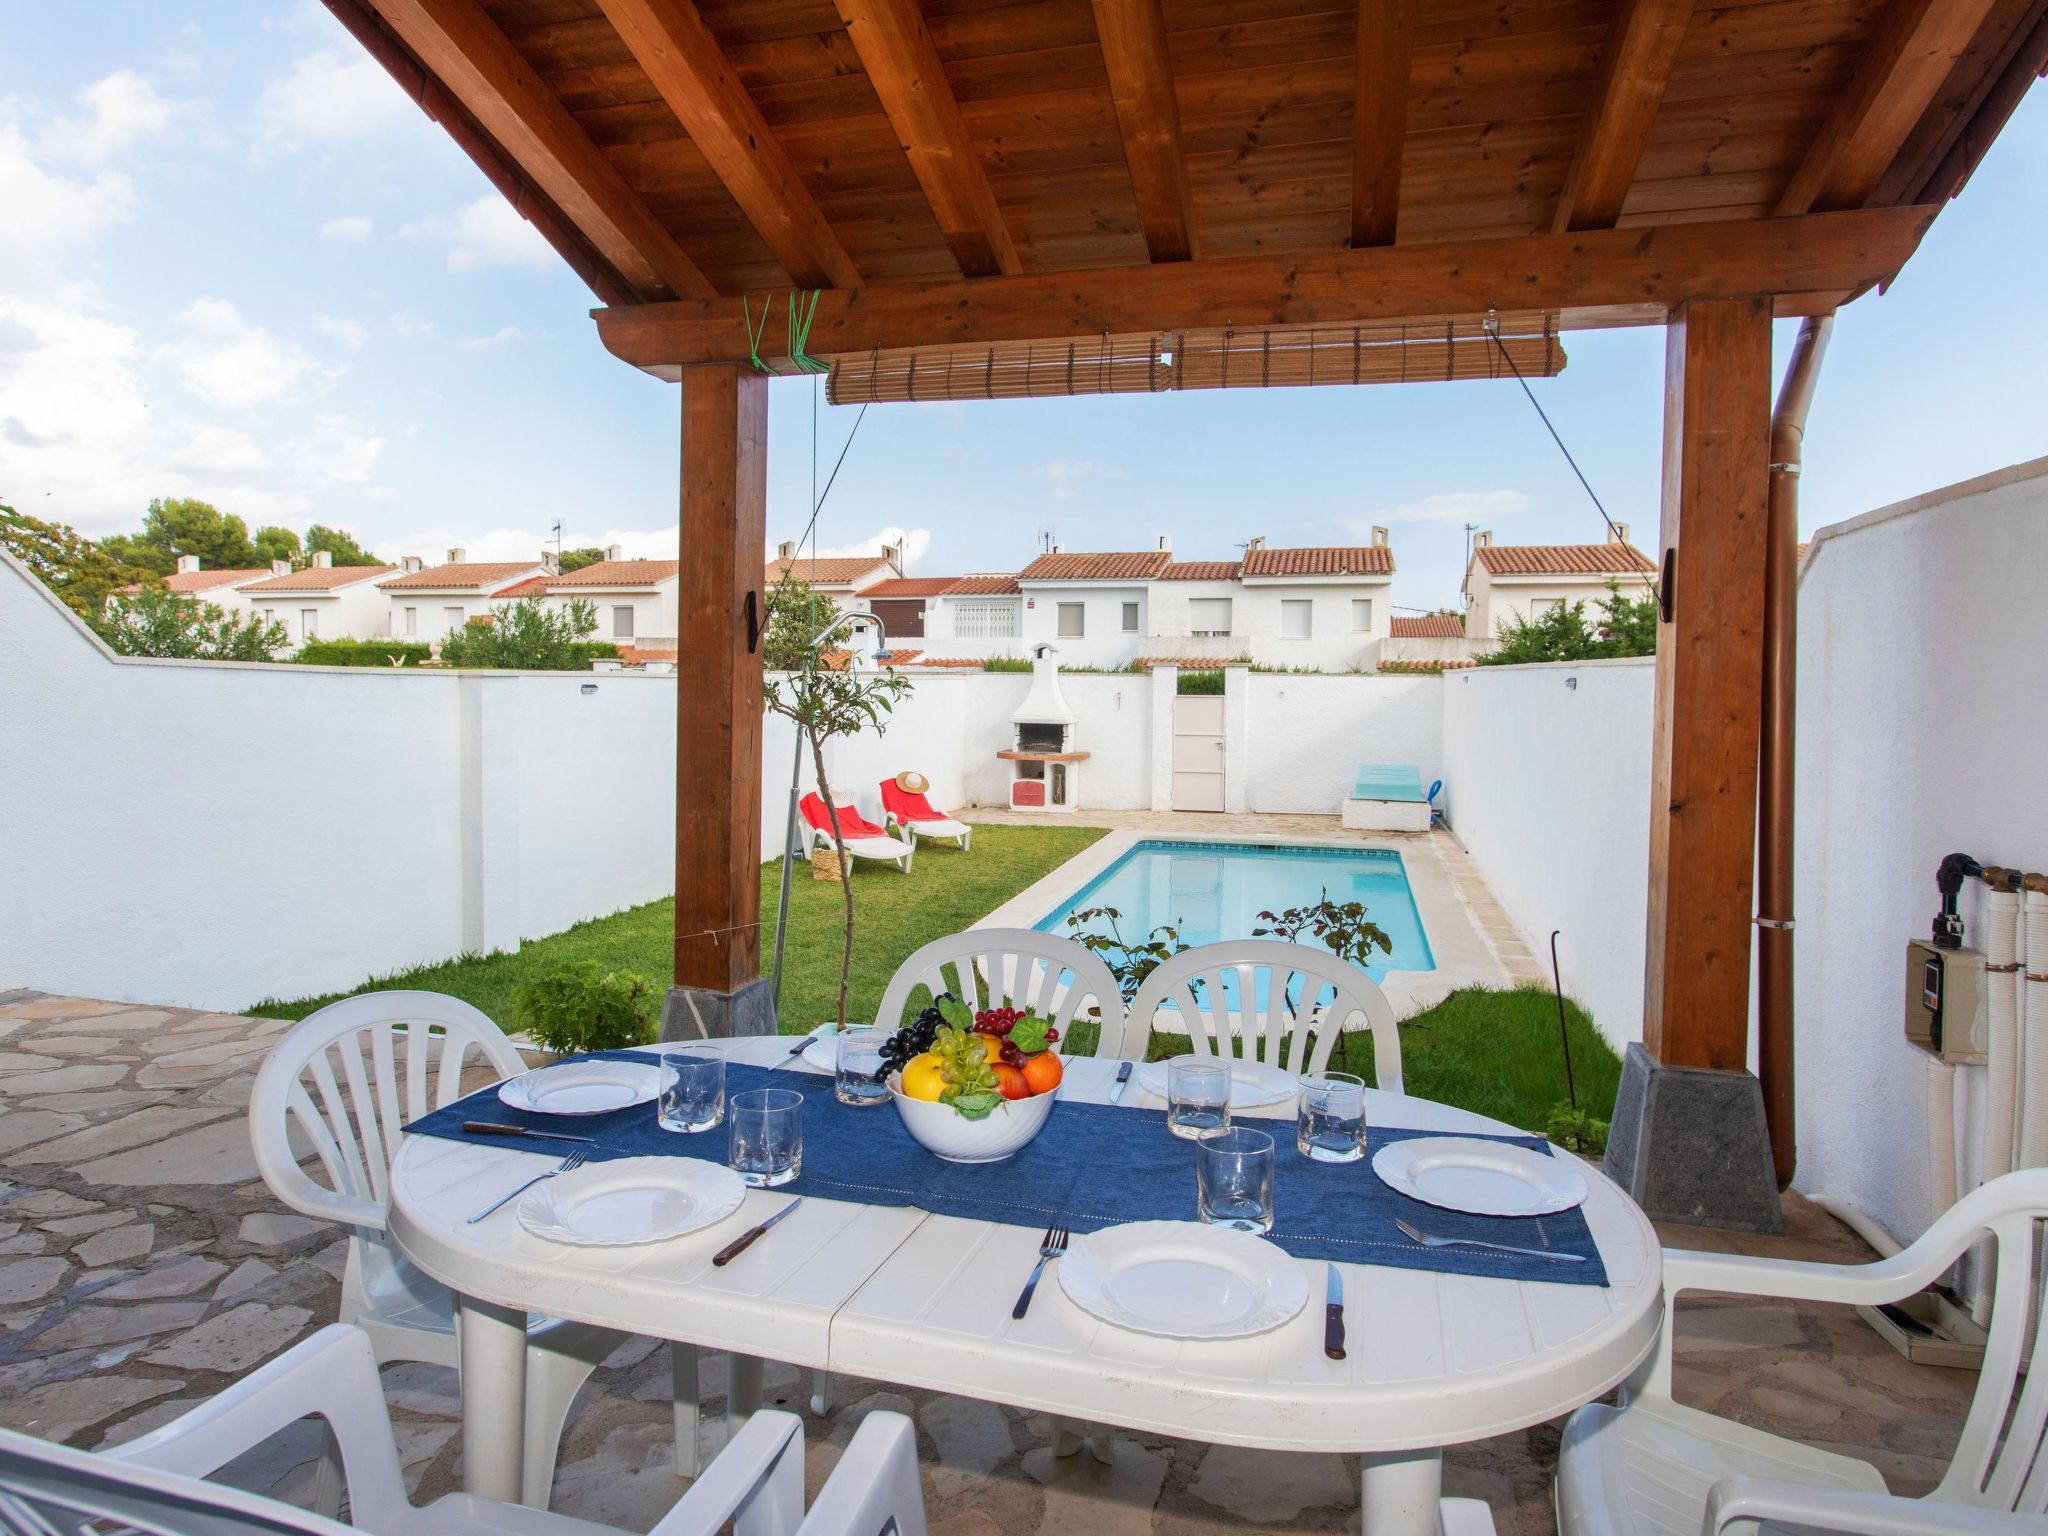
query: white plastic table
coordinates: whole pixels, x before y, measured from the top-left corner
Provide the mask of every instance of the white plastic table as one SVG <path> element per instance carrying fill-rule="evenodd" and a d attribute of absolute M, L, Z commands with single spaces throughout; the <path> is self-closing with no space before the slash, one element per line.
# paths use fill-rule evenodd
<path fill-rule="evenodd" d="M 1609 1272 L 1609 1288 L 1504 1280 L 1344 1263 L 1348 1359 L 1332 1363 L 1322 1353 L 1324 1263 L 1301 1260 L 1315 1302 L 1284 1327 L 1251 1340 L 1183 1342 L 1136 1335 L 1100 1322 L 1069 1302 L 1051 1274 L 1022 1322 L 1009 1317 L 1042 1235 L 1035 1229 L 813 1198 L 726 1269 L 709 1261 L 734 1235 L 788 1202 L 784 1191 L 750 1191 L 739 1213 L 708 1231 L 645 1247 L 582 1250 L 531 1237 L 509 1208 L 471 1227 L 467 1215 L 553 1158 L 505 1148 L 410 1136 L 394 1166 L 389 1233 L 405 1257 L 460 1296 L 466 1488 L 475 1494 L 517 1499 L 524 1397 L 523 1338 L 527 1313 L 570 1318 L 639 1334 L 1208 1443 L 1362 1455 L 1362 1517 L 1369 1536 L 1429 1536 L 1434 1531 L 1443 1447 L 1501 1434 L 1556 1417 L 1598 1397 L 1629 1375 L 1651 1350 L 1660 1316 L 1661 1255 L 1651 1224 L 1619 1188 L 1591 1168 L 1585 1214 Z M 1423 1129 L 1514 1134 L 1514 1128 L 1424 1099 L 1372 1094 L 1370 1122 Z M 1114 1060 L 1069 1060 L 1063 1092 L 1080 1101 L 1106 1102 Z M 768 1065 L 790 1042 L 773 1036 L 716 1043 L 735 1060 Z M 1134 1083 L 1124 1102 L 1157 1107 Z M 723 1150 L 723 1131 L 708 1133 L 708 1154 Z"/>

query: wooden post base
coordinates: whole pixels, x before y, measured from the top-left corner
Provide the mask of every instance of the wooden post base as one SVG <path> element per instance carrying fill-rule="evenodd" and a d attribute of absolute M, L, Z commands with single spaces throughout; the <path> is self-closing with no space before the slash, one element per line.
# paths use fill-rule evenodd
<path fill-rule="evenodd" d="M 1603 1168 L 1653 1219 L 1771 1235 L 1782 1232 L 1782 1218 L 1760 1086 L 1748 1071 L 1704 1069 L 1660 1064 L 1641 1043 L 1632 1043 L 1627 1051 Z"/>

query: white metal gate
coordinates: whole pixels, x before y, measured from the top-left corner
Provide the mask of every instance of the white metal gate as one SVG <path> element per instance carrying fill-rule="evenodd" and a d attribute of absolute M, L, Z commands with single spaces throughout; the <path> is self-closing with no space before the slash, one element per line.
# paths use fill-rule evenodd
<path fill-rule="evenodd" d="M 1225 699 L 1219 695 L 1176 696 L 1173 709 L 1172 776 L 1171 804 L 1174 810 L 1221 812 L 1225 807 L 1224 781 L 1225 763 L 1224 720 Z"/>

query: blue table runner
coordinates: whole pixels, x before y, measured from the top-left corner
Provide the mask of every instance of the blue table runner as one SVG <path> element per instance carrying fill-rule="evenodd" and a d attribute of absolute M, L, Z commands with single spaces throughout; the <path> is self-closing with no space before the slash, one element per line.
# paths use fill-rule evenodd
<path fill-rule="evenodd" d="M 727 1095 L 769 1085 L 791 1089 L 805 1096 L 803 1170 L 785 1192 L 1043 1229 L 1056 1220 L 1081 1233 L 1140 1220 L 1196 1220 L 1193 1143 L 1171 1136 L 1160 1111 L 1062 1100 L 1055 1104 L 1041 1133 L 1017 1155 L 1000 1163 L 969 1165 L 940 1160 L 913 1140 L 892 1106 L 848 1107 L 835 1100 L 831 1077 L 793 1070 L 775 1071 L 728 1061 Z M 1375 1126 L 1368 1131 L 1368 1157 L 1352 1164 L 1313 1163 L 1294 1152 L 1291 1119 L 1242 1122 L 1273 1135 L 1276 1145 L 1274 1242 L 1296 1257 L 1555 1283 L 1607 1285 L 1605 1268 L 1581 1211 L 1515 1218 L 1469 1215 L 1418 1202 L 1387 1187 L 1370 1169 L 1370 1154 L 1392 1141 L 1445 1133 Z M 541 1144 L 464 1133 L 462 1121 L 478 1119 L 590 1136 L 592 1161 L 651 1155 L 693 1156 L 724 1163 L 729 1127 L 688 1135 L 662 1131 L 649 1103 L 601 1115 L 569 1117 L 518 1111 L 500 1103 L 492 1086 L 407 1124 L 406 1132 L 529 1151 L 548 1150 Z M 1397 1216 L 1428 1233 L 1583 1254 L 1587 1262 L 1571 1263 L 1464 1248 L 1431 1249 L 1411 1243 L 1393 1226 Z M 1501 1136 L 1482 1138 L 1548 1151 L 1540 1137 Z M 650 1061 L 646 1053 L 597 1052 L 605 1058 Z"/>

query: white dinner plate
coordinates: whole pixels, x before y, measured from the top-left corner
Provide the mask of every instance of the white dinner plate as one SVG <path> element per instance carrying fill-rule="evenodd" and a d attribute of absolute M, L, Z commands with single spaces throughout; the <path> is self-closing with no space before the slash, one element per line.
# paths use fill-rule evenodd
<path fill-rule="evenodd" d="M 589 1164 L 546 1180 L 524 1195 L 516 1210 L 521 1226 L 535 1235 L 567 1244 L 604 1247 L 649 1243 L 675 1237 L 710 1226 L 739 1210 L 746 1188 L 738 1175 L 723 1165 L 690 1157 L 648 1156 Z"/>
<path fill-rule="evenodd" d="M 1235 1058 L 1230 1060 L 1232 1082 L 1230 1103 L 1233 1109 L 1240 1110 L 1275 1105 L 1292 1099 L 1299 1090 L 1299 1078 L 1276 1067 L 1251 1059 Z M 1168 1092 L 1168 1062 L 1152 1062 L 1139 1066 L 1134 1075 L 1140 1086 L 1164 1102 Z"/>
<path fill-rule="evenodd" d="M 1075 1237 L 1054 1266 L 1063 1292 L 1084 1310 L 1109 1324 L 1147 1334 L 1178 1339 L 1228 1339 L 1264 1333 L 1287 1322 L 1306 1305 L 1310 1287 L 1297 1262 L 1270 1241 L 1244 1232 L 1192 1222 L 1157 1221 L 1126 1224 Z"/>
<path fill-rule="evenodd" d="M 606 1113 L 655 1100 L 660 1092 L 660 1066 L 613 1060 L 587 1060 L 547 1066 L 504 1081 L 497 1090 L 503 1104 L 524 1111 L 562 1115 L 588 1115 Z"/>
<path fill-rule="evenodd" d="M 1574 1208 L 1587 1198 L 1588 1184 L 1575 1158 L 1549 1155 L 1516 1145 L 1466 1137 L 1438 1136 L 1405 1139 L 1385 1145 L 1373 1156 L 1372 1169 L 1390 1188 L 1432 1205 L 1473 1214 L 1519 1216 L 1548 1214 Z"/>

